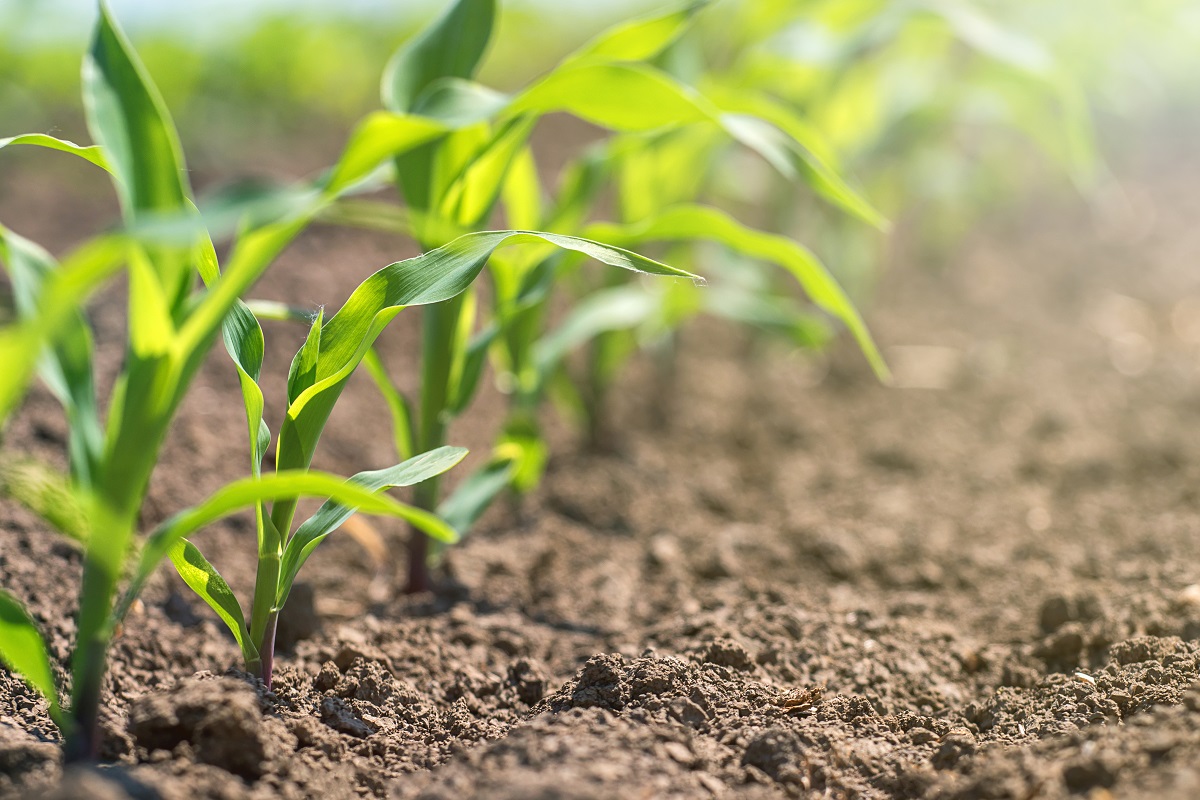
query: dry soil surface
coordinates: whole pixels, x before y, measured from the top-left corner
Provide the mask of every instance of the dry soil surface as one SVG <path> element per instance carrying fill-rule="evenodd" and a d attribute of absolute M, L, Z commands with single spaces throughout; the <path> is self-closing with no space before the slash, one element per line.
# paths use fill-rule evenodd
<path fill-rule="evenodd" d="M 708 321 L 687 330 L 669 403 L 646 363 L 634 366 L 613 409 L 622 436 L 616 454 L 587 454 L 568 425 L 548 417 L 555 453 L 544 485 L 520 505 L 500 504 L 448 559 L 442 592 L 404 599 L 393 592 L 401 556 L 379 562 L 351 537 L 333 538 L 311 561 L 288 616 L 274 692 L 263 692 L 237 671 L 237 650 L 221 624 L 164 569 L 114 645 L 104 716 L 104 765 L 64 774 L 44 704 L 16 678 L 0 674 L 0 796 L 218 798 L 330 797 L 464 798 L 754 797 L 955 798 L 1200 798 L 1200 255 L 1200 163 L 1182 140 L 1161 139 L 1118 165 L 1124 193 L 1090 209 L 1075 200 L 1035 198 L 970 238 L 937 271 L 911 252 L 889 268 L 868 316 L 898 373 L 897 388 L 877 386 L 848 345 L 814 361 Z M 217 351 L 181 412 L 144 513 L 147 527 L 247 470 L 244 425 L 233 367 Z M 0 503 L 0 583 L 28 603 L 66 676 L 80 556 L 21 507 Z M 290 250 L 256 295 L 335 307 L 361 277 L 412 250 L 389 239 L 316 228 Z M 98 221 L 83 183 L 77 196 L 5 164 L 11 178 L 0 184 L 0 220 L 61 249 Z M 381 402 L 361 379 L 334 415 L 317 464 L 343 474 L 393 463 Z M 61 462 L 65 425 L 47 393 L 38 390 L 12 425 L 4 447 Z M 253 528 L 242 517 L 210 529 L 195 540 L 241 592 L 252 579 Z M 270 324 L 266 387 L 276 427 L 288 361 L 304 332 Z M 120 358 L 121 291 L 110 291 L 92 309 L 108 381 Z M 408 312 L 384 335 L 384 357 L 401 376 L 412 376 L 417 313 Z M 485 452 L 502 398 L 488 393 L 452 438 Z M 401 529 L 377 520 L 370 523 L 398 555 Z"/>

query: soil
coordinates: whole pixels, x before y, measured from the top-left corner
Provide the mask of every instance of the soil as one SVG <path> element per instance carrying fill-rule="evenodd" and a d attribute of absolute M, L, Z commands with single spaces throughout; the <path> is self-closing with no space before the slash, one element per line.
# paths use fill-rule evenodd
<path fill-rule="evenodd" d="M 436 595 L 398 596 L 403 530 L 383 520 L 364 523 L 389 545 L 381 562 L 352 537 L 333 537 L 302 574 L 308 588 L 292 596 L 273 693 L 237 672 L 237 649 L 223 627 L 168 569 L 160 572 L 113 647 L 104 714 L 104 764 L 64 773 L 44 704 L 19 680 L 0 674 L 0 796 L 126 798 L 396 797 L 413 798 L 801 797 L 908 798 L 1192 798 L 1200 796 L 1200 234 L 1200 160 L 1184 136 L 1158 135 L 1116 164 L 1123 190 L 1088 210 L 1076 199 L 1039 195 L 986 225 L 933 270 L 918 248 L 900 246 L 868 316 L 897 371 L 897 388 L 876 385 L 849 344 L 823 357 L 802 356 L 707 320 L 685 331 L 671 399 L 653 391 L 653 364 L 635 363 L 613 406 L 621 445 L 614 454 L 588 454 L 569 425 L 548 415 L 554 455 L 544 485 L 521 503 L 500 503 L 447 559 L 445 586 Z M 147 527 L 246 471 L 243 419 L 232 367 L 215 352 L 178 419 L 144 511 Z M 19 507 L 0 503 L 0 583 L 26 601 L 48 637 L 64 679 L 79 568 L 78 552 Z M 338 303 L 367 272 L 413 252 L 398 241 L 317 227 L 292 247 L 255 294 L 305 304 Z M 16 168 L 0 187 L 0 220 L 61 250 L 98 225 L 85 175 L 71 197 Z M 393 463 L 382 402 L 358 379 L 333 416 L 317 465 L 344 473 Z M 5 447 L 62 463 L 65 424 L 47 393 L 37 390 L 10 427 Z M 253 527 L 239 517 L 195 538 L 240 593 L 252 582 Z M 270 325 L 265 386 L 276 430 L 287 365 L 304 332 Z M 103 355 L 103 384 L 119 364 L 122 315 L 119 287 L 99 298 L 92 313 Z M 401 377 L 413 375 L 417 313 L 404 313 L 383 338 L 384 357 Z M 484 453 L 503 399 L 487 393 L 451 437 Z"/>

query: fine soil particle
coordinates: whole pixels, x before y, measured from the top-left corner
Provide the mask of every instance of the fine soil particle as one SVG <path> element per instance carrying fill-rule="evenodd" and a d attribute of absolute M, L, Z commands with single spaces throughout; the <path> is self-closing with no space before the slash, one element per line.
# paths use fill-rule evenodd
<path fill-rule="evenodd" d="M 382 520 L 364 522 L 391 555 L 380 561 L 354 537 L 332 537 L 307 567 L 286 619 L 272 692 L 238 671 L 238 648 L 211 614 L 167 568 L 158 574 L 114 643 L 102 717 L 104 764 L 64 772 L 45 704 L 19 680 L 0 672 L 0 797 L 121 798 L 394 798 L 827 797 L 954 799 L 1200 797 L 1200 331 L 1186 309 L 1200 309 L 1199 162 L 1166 135 L 1117 168 L 1140 216 L 1096 220 L 1071 199 L 1030 198 L 1025 210 L 995 217 L 935 273 L 928 250 L 902 245 L 869 314 L 904 388 L 878 387 L 848 343 L 815 360 L 709 321 L 685 331 L 669 390 L 683 400 L 665 408 L 652 360 L 637 361 L 614 397 L 615 452 L 589 454 L 566 423 L 547 415 L 553 455 L 543 488 L 490 510 L 471 539 L 447 554 L 442 592 L 405 599 L 395 594 L 402 529 Z M 142 522 L 147 528 L 247 471 L 236 376 L 223 353 L 214 352 L 181 412 L 152 483 Z M 47 636 L 60 682 L 67 680 L 80 554 L 17 505 L 0 506 L 0 584 L 25 601 Z M 410 245 L 380 236 L 316 228 L 294 245 L 254 294 L 295 304 L 337 303 L 374 268 L 412 254 Z M 395 462 L 387 437 L 362 421 L 389 418 L 367 380 L 353 380 L 331 421 L 315 466 L 346 474 Z M 55 217 L 65 207 L 33 174 L 16 171 L 0 185 L 0 220 L 61 250 L 107 219 Z M 10 427 L 4 447 L 63 464 L 64 421 L 47 391 L 36 390 Z M 194 539 L 244 598 L 253 579 L 253 521 L 237 516 Z M 115 287 L 89 308 L 100 350 L 99 384 L 108 388 L 121 361 L 122 291 Z M 273 430 L 301 329 L 269 323 L 265 384 Z M 419 313 L 404 312 L 380 341 L 382 356 L 404 382 L 413 376 Z M 485 458 L 504 398 L 489 390 L 450 438 Z"/>

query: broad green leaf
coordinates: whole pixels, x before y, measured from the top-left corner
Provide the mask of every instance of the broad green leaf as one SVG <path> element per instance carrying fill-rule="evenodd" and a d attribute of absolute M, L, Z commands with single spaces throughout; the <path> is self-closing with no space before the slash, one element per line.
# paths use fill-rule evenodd
<path fill-rule="evenodd" d="M 7 592 L 0 590 L 0 661 L 45 697 L 49 703 L 51 715 L 57 722 L 60 718 L 58 692 L 45 643 L 33 620 L 20 602 Z"/>
<path fill-rule="evenodd" d="M 828 170 L 818 172 L 813 157 L 803 144 L 769 122 L 746 114 L 724 113 L 705 96 L 661 71 L 642 64 L 598 63 L 585 62 L 560 68 L 513 99 L 503 114 L 542 114 L 565 112 L 598 125 L 620 132 L 645 132 L 699 123 L 716 125 L 737 142 L 757 153 L 785 177 L 791 178 L 811 172 L 823 190 L 832 192 L 837 187 L 839 202 L 848 202 L 845 196 L 849 188 L 835 186 Z M 867 213 L 860 202 L 852 205 L 857 213 Z"/>
<path fill-rule="evenodd" d="M 242 652 L 244 660 L 248 663 L 258 658 L 257 648 L 251 640 L 240 603 L 227 583 L 196 546 L 186 539 L 180 539 L 170 549 L 168 555 L 183 581 L 204 600 L 225 623 L 234 636 Z"/>
<path fill-rule="evenodd" d="M 85 542 L 88 534 L 87 517 L 82 503 L 65 476 L 49 466 L 34 460 L 9 457 L 0 461 L 0 495 L 12 498 L 50 524 L 57 530 L 77 542 Z"/>
<path fill-rule="evenodd" d="M 792 274 L 815 304 L 842 322 L 854 337 L 879 379 L 886 382 L 890 380 L 889 372 L 859 314 L 836 281 L 810 251 L 788 238 L 758 231 L 742 225 L 726 214 L 713 208 L 687 205 L 668 209 L 658 216 L 633 225 L 623 226 L 602 223 L 588 227 L 589 234 L 605 240 L 632 244 L 651 241 L 705 240 L 718 242 L 749 257 L 777 264 Z"/>
<path fill-rule="evenodd" d="M 503 124 L 485 147 L 474 156 L 443 194 L 440 216 L 468 229 L 480 227 L 485 223 L 504 187 L 505 179 L 514 161 L 525 146 L 536 120 L 529 117 L 521 117 Z"/>
<path fill-rule="evenodd" d="M 658 300 L 641 286 L 628 284 L 594 292 L 581 301 L 575 304 L 559 327 L 539 340 L 534 348 L 534 362 L 542 382 L 546 380 L 566 355 L 579 346 L 605 332 L 634 328 L 648 320 L 657 308 Z"/>
<path fill-rule="evenodd" d="M 421 117 L 436 120 L 451 129 L 467 128 L 489 120 L 504 112 L 511 101 L 511 97 L 499 91 L 473 81 L 461 78 L 442 78 L 430 85 L 411 113 Z"/>
<path fill-rule="evenodd" d="M 464 537 L 478 519 L 500 493 L 508 486 L 517 467 L 518 459 L 511 457 L 492 458 L 486 465 L 469 475 L 438 507 L 437 514 Z"/>
<path fill-rule="evenodd" d="M 467 234 L 444 246 L 408 260 L 389 265 L 364 281 L 322 329 L 315 383 L 298 397 L 288 410 L 281 430 L 276 462 L 280 469 L 300 468 L 310 463 L 319 435 L 346 381 L 388 322 L 405 306 L 437 303 L 455 297 L 472 283 L 496 248 L 517 244 L 549 243 L 563 249 L 578 252 L 612 266 L 650 274 L 698 279 L 693 275 L 628 251 L 576 237 L 525 231 L 500 231 Z"/>
<path fill-rule="evenodd" d="M 168 352 L 175 337 L 175 329 L 170 317 L 170 305 L 165 290 L 146 253 L 140 247 L 133 247 L 129 264 L 129 342 L 131 355 L 146 359 L 160 357 Z"/>
<path fill-rule="evenodd" d="M 456 0 L 443 15 L 399 48 L 386 66 L 382 82 L 381 93 L 384 107 L 394 111 L 405 112 L 412 110 L 423 91 L 436 80 L 447 77 L 468 78 L 472 76 L 484 53 L 491 36 L 495 13 L 495 0 Z"/>
<path fill-rule="evenodd" d="M 742 89 L 726 92 L 717 102 L 727 114 L 725 119 L 727 130 L 732 129 L 736 138 L 747 146 L 754 147 L 750 142 L 760 140 L 766 143 L 759 152 L 783 152 L 791 157 L 778 168 L 792 172 L 802 179 L 817 193 L 836 206 L 877 228 L 887 228 L 887 222 L 876 209 L 848 184 L 838 171 L 831 146 L 818 131 L 785 106 L 764 96 Z"/>
<path fill-rule="evenodd" d="M 501 197 L 507 225 L 514 229 L 534 229 L 543 223 L 543 200 L 537 165 L 530 148 L 526 146 L 520 150 L 514 158 L 506 174 L 501 192 Z"/>
<path fill-rule="evenodd" d="M 514 469 L 509 482 L 510 486 L 516 493 L 523 494 L 529 492 L 539 484 L 544 474 L 549 455 L 548 445 L 544 438 L 533 414 L 527 416 L 519 411 L 511 415 L 493 450 L 493 460 L 511 459 L 514 463 Z"/>
<path fill-rule="evenodd" d="M 5 366 L 0 372 L 0 425 L 23 396 L 31 380 L 44 347 L 69 327 L 89 295 L 120 267 L 125 257 L 127 244 L 121 236 L 107 236 L 87 243 L 63 260 L 44 284 L 39 294 L 36 311 L 20 319 L 14 324 L 0 328 L 0 362 Z"/>
<path fill-rule="evenodd" d="M 240 510 L 269 501 L 309 496 L 326 497 L 364 513 L 393 516 L 409 522 L 433 538 L 454 539 L 454 533 L 439 520 L 424 512 L 334 475 L 317 471 L 295 470 L 238 480 L 224 486 L 201 504 L 175 514 L 156 528 L 145 543 L 128 595 L 130 599 L 136 596 L 145 581 L 178 542 L 203 527 Z"/>
<path fill-rule="evenodd" d="M 68 446 L 72 473 L 81 486 L 90 486 L 103 446 L 103 433 L 99 419 L 92 366 L 92 337 L 90 328 L 81 313 L 77 310 L 63 321 L 42 359 L 40 375 L 65 408 L 69 423 Z M 35 317 L 46 284 L 59 267 L 50 254 L 32 242 L 0 226 L 0 260 L 8 269 L 11 278 L 18 315 L 27 318 Z"/>
<path fill-rule="evenodd" d="M 399 205 L 379 201 L 347 198 L 339 200 L 323 209 L 319 216 L 319 220 L 330 224 L 409 235 L 413 233 L 414 227 L 410 210 Z"/>
<path fill-rule="evenodd" d="M 295 356 L 290 366 L 287 385 L 288 404 L 294 401 L 299 394 L 312 385 L 315 375 L 315 369 L 319 352 L 321 327 L 323 320 L 323 308 L 318 310 L 316 317 L 312 321 L 308 334 L 304 343 Z"/>
<path fill-rule="evenodd" d="M 103 148 L 115 178 L 114 182 L 127 223 L 138 223 L 145 217 L 191 211 L 190 188 L 178 135 L 161 96 L 121 30 L 117 26 L 106 3 L 100 2 L 100 14 L 83 67 L 83 93 L 88 126 L 94 141 Z M 188 258 L 191 242 L 182 247 L 163 246 L 153 248 L 149 259 L 161 282 L 169 317 L 181 313 L 194 282 Z"/>
<path fill-rule="evenodd" d="M 276 606 L 282 606 L 297 575 L 311 553 L 326 537 L 335 531 L 357 510 L 353 505 L 330 500 L 324 503 L 313 516 L 301 524 L 287 544 L 284 553 Z M 468 454 L 466 448 L 440 447 L 409 459 L 391 468 L 359 473 L 349 479 L 350 483 L 360 486 L 369 491 L 381 491 L 389 488 L 415 485 L 443 473 L 457 464 Z M 457 541 L 458 535 L 453 528 L 440 521 L 436 525 L 431 523 L 426 531 L 432 538 L 449 543 Z M 419 512 L 431 520 L 437 519 L 426 512 Z"/>
<path fill-rule="evenodd" d="M 70 141 L 56 138 L 45 134 L 36 133 L 21 135 L 0 139 L 0 149 L 12 145 L 33 145 L 69 153 L 77 156 L 107 171 L 112 171 L 102 148 L 95 145 L 88 146 L 80 145 Z"/>
<path fill-rule="evenodd" d="M 508 109 L 509 114 L 566 112 L 598 125 L 619 131 L 647 131 L 665 127 L 716 120 L 720 115 L 698 93 L 676 82 L 664 73 L 640 64 L 583 63 L 556 70 L 513 100 Z"/>
<path fill-rule="evenodd" d="M 678 203 L 691 202 L 702 193 L 713 167 L 726 144 L 724 131 L 708 126 L 690 126 L 680 129 L 673 129 L 654 134 L 622 137 L 614 142 L 611 149 L 616 173 L 622 221 L 637 221 Z"/>
<path fill-rule="evenodd" d="M 190 194 L 179 139 L 161 97 L 123 33 L 116 25 L 106 3 L 100 2 L 100 15 L 83 69 L 85 107 L 93 139 L 102 147 L 119 181 L 117 189 L 127 214 L 131 219 L 143 211 L 172 211 L 183 208 Z"/>
<path fill-rule="evenodd" d="M 752 115 L 727 113 L 722 115 L 723 127 L 740 143 L 760 154 L 786 178 L 803 177 L 818 193 L 845 210 L 877 228 L 886 229 L 888 222 L 841 179 L 836 173 L 814 157 L 812 153 L 785 131 Z"/>
<path fill-rule="evenodd" d="M 605 30 L 570 56 L 569 60 L 592 59 L 610 61 L 644 61 L 654 58 L 673 43 L 687 28 L 696 13 L 708 4 L 711 0 L 690 0 L 676 8 L 626 22 Z"/>
<path fill-rule="evenodd" d="M 368 177 L 382 165 L 398 155 L 444 136 L 450 129 L 444 123 L 421 117 L 380 111 L 372 113 L 357 125 L 333 170 L 323 182 L 324 194 L 329 197 L 340 195 Z"/>

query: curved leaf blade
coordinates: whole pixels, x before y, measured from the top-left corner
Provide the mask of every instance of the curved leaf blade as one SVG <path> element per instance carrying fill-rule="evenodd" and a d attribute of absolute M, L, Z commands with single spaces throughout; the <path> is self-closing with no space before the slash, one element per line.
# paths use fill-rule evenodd
<path fill-rule="evenodd" d="M 337 476 L 318 471 L 294 470 L 238 480 L 224 486 L 199 505 L 177 513 L 160 525 L 147 540 L 122 608 L 126 608 L 139 592 L 145 581 L 178 542 L 203 527 L 238 511 L 269 501 L 309 496 L 327 497 L 337 502 L 355 507 L 361 512 L 391 516 L 410 522 L 432 538 L 454 540 L 455 534 L 441 520 L 382 494 L 371 491 Z"/>
<path fill-rule="evenodd" d="M 0 149 L 12 145 L 32 145 L 68 153 L 75 155 L 111 173 L 113 170 L 102 148 L 96 145 L 80 145 L 68 140 L 61 139 L 44 134 L 24 134 L 0 139 Z"/>
<path fill-rule="evenodd" d="M 608 265 L 654 275 L 700 279 L 694 275 L 620 248 L 578 237 L 531 231 L 495 231 L 466 234 L 446 245 L 416 257 L 386 266 L 359 285 L 341 309 L 322 327 L 315 382 L 292 403 L 282 424 L 277 453 L 277 468 L 292 469 L 309 465 L 321 432 L 345 384 L 383 328 L 405 307 L 439 302 L 455 297 L 470 285 L 496 249 L 510 245 L 548 243 L 565 250 L 578 252 Z"/>
<path fill-rule="evenodd" d="M 90 486 L 103 450 L 103 431 L 100 423 L 92 365 L 93 341 L 91 330 L 82 314 L 76 309 L 63 320 L 43 354 L 39 371 L 42 378 L 65 408 L 69 422 L 68 447 L 72 473 L 81 486 Z M 47 283 L 53 279 L 58 266 L 50 254 L 29 240 L 19 236 L 0 225 L 0 260 L 8 269 L 12 282 L 18 314 L 26 318 L 35 317 Z"/>
<path fill-rule="evenodd" d="M 335 531 L 358 510 L 352 505 L 331 500 L 326 502 L 307 520 L 301 524 L 287 544 L 283 555 L 277 605 L 283 604 L 297 575 L 311 553 L 329 535 Z M 359 473 L 350 478 L 350 482 L 372 491 L 380 491 L 390 488 L 415 485 L 445 472 L 459 463 L 467 454 L 467 449 L 455 447 L 441 447 L 418 455 L 390 468 Z M 443 536 L 435 536 L 436 540 L 452 543 L 459 537 L 455 534 L 448 539 Z M 453 525 L 448 528 L 453 533 Z"/>
<path fill-rule="evenodd" d="M 160 94 L 123 33 L 116 24 L 106 3 L 102 3 L 90 50 L 84 62 L 83 79 L 88 126 L 93 138 L 104 150 L 118 180 L 117 190 L 127 215 L 132 218 L 145 211 L 172 211 L 184 208 L 190 195 L 180 141 Z"/>
<path fill-rule="evenodd" d="M 381 89 L 383 105 L 392 111 L 405 112 L 412 110 L 424 90 L 437 79 L 448 77 L 467 78 L 473 75 L 485 51 L 491 36 L 495 14 L 495 0 L 457 0 L 445 13 L 397 50 L 385 68 Z"/>
<path fill-rule="evenodd" d="M 91 293 L 120 267 L 125 258 L 127 242 L 120 236 L 108 236 L 89 242 L 62 261 L 41 290 L 35 312 L 11 325 L 0 328 L 0 362 L 5 366 L 0 372 L 0 425 L 23 396 L 32 378 L 44 347 L 64 330 Z"/>
<path fill-rule="evenodd" d="M 611 61 L 644 61 L 655 57 L 677 40 L 689 26 L 696 13 L 709 4 L 710 0 L 689 0 L 678 7 L 616 25 L 602 32 L 568 58 L 572 60 L 588 58 Z"/>
<path fill-rule="evenodd" d="M 45 642 L 36 625 L 22 604 L 6 591 L 0 590 L 0 661 L 45 697 L 49 703 L 51 715 L 56 721 L 60 718 L 58 692 Z"/>
<path fill-rule="evenodd" d="M 575 305 L 558 328 L 538 340 L 534 347 L 534 364 L 539 377 L 539 384 L 544 384 L 559 364 L 571 351 L 603 333 L 637 327 L 651 318 L 658 307 L 658 300 L 641 286 L 630 284 L 597 291 Z"/>
<path fill-rule="evenodd" d="M 667 210 L 658 216 L 633 225 L 597 224 L 589 228 L 589 233 L 607 240 L 631 243 L 658 240 L 706 240 L 715 241 L 747 256 L 777 264 L 795 277 L 813 303 L 843 323 L 855 339 L 879 379 L 885 382 L 891 381 L 889 371 L 860 315 L 837 282 L 812 252 L 788 238 L 758 231 L 743 225 L 717 209 L 695 205 L 682 205 Z"/>
<path fill-rule="evenodd" d="M 181 539 L 170 548 L 168 555 L 181 579 L 208 604 L 226 625 L 234 636 L 247 664 L 257 659 L 257 649 L 251 641 L 240 604 L 229 585 L 194 544 L 186 539 Z"/>

